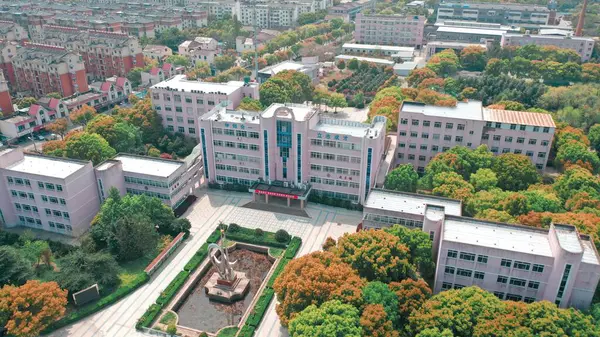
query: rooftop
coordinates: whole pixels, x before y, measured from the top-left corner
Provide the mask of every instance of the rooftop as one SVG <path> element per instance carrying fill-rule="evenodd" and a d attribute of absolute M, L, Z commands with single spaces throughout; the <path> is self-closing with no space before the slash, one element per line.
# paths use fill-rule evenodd
<path fill-rule="evenodd" d="M 121 161 L 124 172 L 128 172 L 146 175 L 167 178 L 169 177 L 184 164 L 182 162 L 158 158 L 131 155 L 127 154 L 120 154 L 113 158 L 113 160 Z"/>
<path fill-rule="evenodd" d="M 287 60 L 289 61 L 284 61 L 274 65 L 266 67 L 260 70 L 259 69 L 259 73 L 268 74 L 274 75 L 282 71 L 288 70 L 292 70 L 299 71 L 304 68 L 306 68 L 306 65 L 297 62 L 291 61 Z"/>
<path fill-rule="evenodd" d="M 224 83 L 203 82 L 194 80 L 187 80 L 185 75 L 176 75 L 159 83 L 158 83 L 151 87 L 151 89 L 163 89 L 186 92 L 211 93 L 229 95 L 238 90 L 246 84 L 240 81 L 231 81 Z"/>
<path fill-rule="evenodd" d="M 396 63 L 395 62 L 390 60 L 377 58 L 363 57 L 359 56 L 347 55 L 339 55 L 334 58 L 337 60 L 339 59 L 344 60 L 348 60 L 357 59 L 360 63 L 360 61 L 364 61 L 372 63 L 385 65 L 392 66 Z"/>
<path fill-rule="evenodd" d="M 323 132 L 331 134 L 337 134 L 346 135 L 354 137 L 366 137 L 375 138 L 382 134 L 385 136 L 386 118 L 382 116 L 376 116 L 372 124 L 363 123 L 349 120 L 320 117 L 319 122 L 311 129 L 318 132 Z"/>
<path fill-rule="evenodd" d="M 518 111 L 491 109 L 483 108 L 483 119 L 486 121 L 506 123 L 514 124 L 529 125 L 555 128 L 556 126 L 551 115 L 550 114 L 542 113 Z"/>
<path fill-rule="evenodd" d="M 73 174 L 85 166 L 84 162 L 37 155 L 25 154 L 23 160 L 20 161 L 6 168 L 8 170 L 23 173 L 43 176 L 64 179 Z"/>
<path fill-rule="evenodd" d="M 311 117 L 315 110 L 312 106 L 301 104 L 296 104 L 290 103 L 284 104 L 274 103 L 262 112 L 261 115 L 264 118 L 271 118 L 275 116 L 279 118 L 286 118 L 290 119 L 294 118 L 294 120 L 299 121 L 304 121 Z"/>
<path fill-rule="evenodd" d="M 229 110 L 223 106 L 219 105 L 214 108 L 200 117 L 201 120 L 209 120 L 214 121 L 236 123 L 240 123 L 259 124 L 260 120 L 259 113 L 250 111 Z"/>
<path fill-rule="evenodd" d="M 506 33 L 506 30 L 498 29 L 492 29 L 470 28 L 465 27 L 447 26 L 442 26 L 437 29 L 437 32 L 446 32 L 464 34 L 469 34 L 501 36 Z"/>
<path fill-rule="evenodd" d="M 427 116 L 431 116 L 451 118 L 457 118 L 473 120 L 483 120 L 482 105 L 481 101 L 473 101 L 471 100 L 467 102 L 458 102 L 456 107 L 443 107 L 431 105 L 427 105 L 423 103 L 415 102 L 404 102 L 401 107 L 401 112 L 419 113 Z"/>
<path fill-rule="evenodd" d="M 450 2 L 446 3 L 443 2 L 438 5 L 446 8 L 451 7 L 455 8 L 474 9 L 479 9 L 477 8 L 485 9 L 522 10 L 526 10 L 538 12 L 550 12 L 550 10 L 546 7 L 539 5 L 528 4 L 504 3 L 454 3 Z"/>
<path fill-rule="evenodd" d="M 553 257 L 553 255 L 548 236 L 548 230 L 525 226 L 499 223 L 464 217 L 447 216 L 444 223 L 443 234 L 443 240 L 497 249 L 544 256 Z"/>
<path fill-rule="evenodd" d="M 468 43 L 464 42 L 444 41 L 430 41 L 426 44 L 429 46 L 430 45 L 443 47 L 446 46 L 450 48 L 453 47 L 458 47 L 475 46 L 479 46 L 484 48 L 487 49 L 487 45 L 485 44 Z"/>
<path fill-rule="evenodd" d="M 461 201 L 447 198 L 410 193 L 379 189 L 372 189 L 366 199 L 364 207 L 404 213 L 408 214 L 425 215 L 426 205 L 430 205 L 444 207 L 446 214 L 450 215 L 461 216 Z"/>
<path fill-rule="evenodd" d="M 555 30 L 554 34 L 558 35 L 541 35 L 527 34 L 504 34 L 505 38 L 524 37 L 533 39 L 546 40 L 567 40 L 588 41 L 593 42 L 595 38 L 589 37 L 568 36 L 560 35 L 560 30 Z"/>
<path fill-rule="evenodd" d="M 381 45 L 361 44 L 349 43 L 345 43 L 344 42 L 343 47 L 344 48 L 366 49 L 373 50 L 392 51 L 401 52 L 414 52 L 415 47 L 407 47 L 395 46 Z"/>

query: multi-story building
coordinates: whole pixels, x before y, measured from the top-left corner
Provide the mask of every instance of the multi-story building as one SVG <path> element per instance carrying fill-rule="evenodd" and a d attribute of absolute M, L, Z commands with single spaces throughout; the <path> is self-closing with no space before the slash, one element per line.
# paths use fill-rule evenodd
<path fill-rule="evenodd" d="M 364 44 L 344 43 L 342 47 L 342 53 L 349 55 L 363 55 L 384 56 L 401 59 L 407 61 L 413 61 L 415 48 L 413 47 L 390 46 L 386 45 L 374 45 Z"/>
<path fill-rule="evenodd" d="M 288 198 L 297 199 L 292 196 L 294 189 L 308 189 L 310 193 L 362 203 L 376 180 L 385 144 L 386 117 L 376 116 L 371 124 L 329 118 L 323 115 L 313 106 L 293 104 L 273 104 L 262 112 L 233 111 L 221 106 L 217 107 L 200 117 L 200 142 L 202 146 L 206 180 L 210 182 L 224 184 L 238 184 L 253 186 L 254 195 L 263 194 Z M 269 186 L 281 181 L 276 191 L 270 191 Z"/>
<path fill-rule="evenodd" d="M 13 41 L 0 40 L 0 69 L 3 73 L 4 77 L 8 82 L 10 86 L 15 86 L 16 84 L 14 69 L 12 62 L 13 57 L 17 54 L 18 43 Z"/>
<path fill-rule="evenodd" d="M 362 13 L 356 14 L 355 28 L 355 40 L 359 43 L 380 45 L 409 46 L 420 47 L 423 43 L 423 37 L 426 18 L 423 16 L 382 15 L 366 15 Z"/>
<path fill-rule="evenodd" d="M 296 71 L 302 73 L 306 75 L 314 82 L 318 81 L 318 78 L 320 66 L 318 62 L 318 58 L 314 57 L 304 57 L 301 62 L 297 62 L 289 60 L 285 61 L 266 67 L 258 71 L 257 79 L 261 84 L 273 76 L 283 71 Z"/>
<path fill-rule="evenodd" d="M 99 210 L 111 187 L 117 188 L 121 195 L 130 194 L 143 194 L 159 198 L 167 205 L 174 208 L 180 204 L 200 186 L 200 177 L 202 173 L 202 161 L 200 155 L 200 147 L 196 147 L 189 156 L 182 160 L 172 160 L 124 154 L 119 154 L 112 159 L 105 161 L 94 168 L 91 162 L 24 153 L 19 149 L 0 149 L 0 224 L 8 227 L 25 226 L 75 237 L 82 235 L 89 229 L 90 223 Z"/>
<path fill-rule="evenodd" d="M 455 42 L 443 41 L 429 41 L 425 48 L 425 57 L 427 61 L 434 55 L 442 51 L 447 49 L 451 49 L 455 51 L 457 55 L 460 55 L 461 51 L 466 48 L 470 46 L 477 46 L 487 50 L 488 48 L 488 43 L 485 44 L 473 43 Z"/>
<path fill-rule="evenodd" d="M 552 24 L 557 13 L 551 10 L 546 7 L 538 5 L 507 3 L 454 3 L 450 2 L 446 3 L 441 2 L 438 8 L 437 21 L 454 20 L 461 20 L 503 24 L 504 25 L 516 25 L 526 27 L 526 28 Z"/>
<path fill-rule="evenodd" d="M 475 44 L 485 44 L 491 42 L 500 43 L 502 36 L 508 31 L 504 30 L 474 27 L 454 26 L 439 26 L 434 34 L 430 34 L 427 38 L 431 41 L 440 41 L 459 42 Z"/>
<path fill-rule="evenodd" d="M 182 161 L 125 154 L 121 154 L 98 165 L 95 170 L 101 202 L 108 197 L 108 190 L 112 187 L 117 188 L 121 195 L 130 194 L 143 194 L 159 198 L 168 206 L 175 208 L 179 205 L 200 186 L 200 178 L 202 174 L 202 163 L 198 150 Z"/>
<path fill-rule="evenodd" d="M 162 69 L 158 67 L 154 67 L 150 69 L 151 70 L 141 72 L 141 83 L 143 86 L 147 86 L 151 85 L 156 84 L 165 80 L 165 75 Z"/>
<path fill-rule="evenodd" d="M 173 53 L 172 49 L 166 46 L 160 45 L 147 45 L 143 50 L 143 56 L 160 62 L 164 61 L 167 57 L 173 55 Z"/>
<path fill-rule="evenodd" d="M 214 38 L 206 37 L 197 37 L 193 40 L 183 41 L 178 47 L 178 54 L 188 57 L 193 65 L 200 61 L 205 62 L 209 64 L 213 64 L 215 56 L 217 56 L 219 52 L 218 49 L 218 42 Z"/>
<path fill-rule="evenodd" d="M 8 83 L 5 78 L 3 73 L 0 71 L 0 117 L 4 117 L 12 115 L 14 111 L 13 105 L 11 97 L 9 90 Z"/>
<path fill-rule="evenodd" d="M 325 18 L 329 20 L 335 18 L 342 18 L 346 22 L 355 21 L 356 15 L 363 10 L 368 9 L 373 9 L 375 5 L 375 1 L 367 1 L 365 2 L 352 2 L 342 3 L 338 5 L 332 7 L 328 9 L 328 14 Z"/>
<path fill-rule="evenodd" d="M 481 102 L 475 101 L 459 102 L 455 107 L 441 107 L 414 102 L 404 102 L 400 108 L 398 128 L 397 149 L 397 163 L 410 163 L 422 173 L 426 165 L 436 154 L 446 151 L 455 146 L 465 146 L 473 149 L 485 143 L 493 154 L 507 153 L 524 154 L 535 164 L 536 168 L 543 170 L 546 166 L 555 130 L 555 123 L 549 114 L 483 108 Z"/>
<path fill-rule="evenodd" d="M 12 41 L 17 42 L 25 42 L 28 38 L 28 34 L 26 30 L 20 25 L 12 21 L 0 20 L 0 40 Z"/>
<path fill-rule="evenodd" d="M 79 236 L 87 231 L 93 218 L 99 210 L 100 204 L 92 162 L 88 162 L 31 154 L 25 154 L 19 149 L 0 150 L 0 221 L 6 226 L 25 226 L 52 232 L 56 232 L 71 236 Z"/>
<path fill-rule="evenodd" d="M 461 216 L 461 201 L 444 198 L 392 191 L 373 189 L 364 204 L 363 227 L 368 228 L 383 228 L 398 224 L 411 228 L 418 228 L 429 234 L 433 244 L 433 255 L 436 261 L 434 293 L 474 285 L 491 292 L 501 299 L 517 301 L 531 302 L 545 300 L 553 302 L 561 308 L 572 307 L 587 309 L 590 305 L 600 277 L 600 260 L 593 242 L 587 235 L 579 234 L 573 225 L 553 224 L 547 229 L 479 220 Z"/>
<path fill-rule="evenodd" d="M 163 126 L 170 132 L 177 132 L 199 139 L 198 118 L 221 103 L 226 104 L 227 108 L 232 109 L 237 108 L 243 98 L 249 97 L 257 100 L 259 96 L 257 83 L 246 83 L 238 81 L 232 81 L 225 83 L 204 82 L 187 80 L 185 75 L 176 75 L 151 87 L 150 89 L 153 106 L 162 117 Z"/>
<path fill-rule="evenodd" d="M 16 90 L 20 92 L 25 92 L 35 96 L 40 97 L 53 92 L 57 92 L 63 97 L 67 97 L 79 92 L 84 92 L 88 90 L 88 85 L 85 72 L 85 65 L 80 55 L 61 47 L 39 44 L 27 43 L 18 50 L 17 54 L 13 59 L 13 67 L 15 72 L 16 82 Z"/>
<path fill-rule="evenodd" d="M 594 49 L 595 43 L 594 38 L 588 37 L 579 37 L 568 35 L 569 36 L 546 35 L 514 34 L 503 34 L 501 41 L 501 47 L 512 46 L 522 46 L 532 44 L 540 46 L 553 46 L 561 48 L 574 50 L 576 52 L 581 56 L 581 61 L 586 62 L 590 60 Z"/>

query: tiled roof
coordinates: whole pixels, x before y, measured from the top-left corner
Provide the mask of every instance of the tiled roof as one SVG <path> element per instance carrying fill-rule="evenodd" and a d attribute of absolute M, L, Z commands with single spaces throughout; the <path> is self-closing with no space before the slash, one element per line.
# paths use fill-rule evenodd
<path fill-rule="evenodd" d="M 28 110 L 29 115 L 34 116 L 38 115 L 38 113 L 41 107 L 39 105 L 35 104 L 34 104 L 30 106 L 29 111 Z"/>
<path fill-rule="evenodd" d="M 160 70 L 159 68 L 155 67 L 154 67 L 148 72 L 152 75 L 158 75 Z"/>
<path fill-rule="evenodd" d="M 483 112 L 484 120 L 486 121 L 506 123 L 514 124 L 529 125 L 547 127 L 556 127 L 556 126 L 550 114 L 542 113 L 518 111 L 491 109 L 485 108 Z"/>

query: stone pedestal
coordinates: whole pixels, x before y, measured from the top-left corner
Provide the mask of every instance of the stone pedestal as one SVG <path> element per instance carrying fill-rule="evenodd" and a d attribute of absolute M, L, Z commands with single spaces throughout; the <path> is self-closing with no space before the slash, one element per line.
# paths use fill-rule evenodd
<path fill-rule="evenodd" d="M 209 299 L 226 303 L 231 303 L 240 300 L 244 298 L 249 288 L 249 280 L 244 273 L 235 271 L 236 279 L 231 282 L 221 279 L 217 271 L 210 278 L 205 285 L 205 292 Z"/>

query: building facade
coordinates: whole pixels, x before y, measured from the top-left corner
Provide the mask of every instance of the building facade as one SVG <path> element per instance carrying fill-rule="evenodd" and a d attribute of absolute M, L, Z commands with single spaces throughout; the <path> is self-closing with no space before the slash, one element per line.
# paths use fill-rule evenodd
<path fill-rule="evenodd" d="M 143 50 L 143 56 L 160 62 L 164 61 L 167 57 L 173 55 L 173 53 L 172 49 L 166 46 L 160 45 L 147 45 Z"/>
<path fill-rule="evenodd" d="M 412 228 L 420 229 L 429 234 L 432 244 L 432 254 L 436 262 L 434 293 L 474 285 L 493 293 L 500 299 L 518 301 L 531 302 L 545 300 L 550 301 L 562 308 L 573 307 L 585 310 L 591 305 L 593 295 L 600 279 L 600 259 L 593 243 L 589 237 L 578 233 L 574 226 L 558 224 L 553 224 L 547 229 L 485 221 L 461 216 L 461 202 L 457 200 L 410 193 L 373 189 L 364 204 L 363 217 L 363 226 L 368 229 L 375 228 L 384 228 L 397 224 Z"/>
<path fill-rule="evenodd" d="M 575 50 L 581 57 L 581 62 L 586 62 L 590 60 L 595 46 L 595 40 L 590 37 L 562 36 L 550 35 L 512 34 L 504 34 L 501 40 L 501 47 L 514 46 L 524 46 L 530 44 L 541 46 L 553 46 L 565 49 Z"/>
<path fill-rule="evenodd" d="M 422 16 L 381 15 L 366 15 L 362 13 L 356 14 L 355 29 L 355 39 L 357 43 L 366 44 L 382 45 L 409 46 L 420 47 L 423 43 L 423 37 L 426 18 Z"/>
<path fill-rule="evenodd" d="M 550 115 L 529 112 L 488 109 L 482 107 L 481 102 L 471 101 L 467 102 L 458 102 L 456 107 L 439 107 L 413 102 L 404 102 L 400 109 L 398 128 L 397 149 L 397 164 L 411 163 L 419 172 L 423 172 L 426 165 L 436 154 L 446 151 L 455 146 L 464 146 L 473 149 L 481 145 L 487 145 L 493 154 L 510 153 L 526 155 L 535 165 L 537 169 L 541 170 L 545 169 L 550 151 L 555 130 L 555 125 Z"/>
<path fill-rule="evenodd" d="M 259 181 L 269 184 L 278 180 L 291 187 L 306 188 L 310 186 L 312 192 L 318 195 L 348 200 L 359 203 L 364 202 L 367 194 L 375 183 L 384 149 L 386 119 L 378 115 L 371 124 L 329 118 L 320 114 L 316 108 L 309 105 L 287 104 L 273 104 L 262 112 L 232 111 L 222 107 L 217 107 L 200 117 L 200 131 L 206 179 L 210 182 L 224 184 L 238 184 L 250 186 Z"/>
<path fill-rule="evenodd" d="M 88 85 L 85 73 L 85 65 L 80 55 L 61 47 L 39 44 L 28 43 L 19 49 L 17 54 L 13 59 L 13 67 L 15 72 L 16 82 L 16 90 L 20 92 L 25 92 L 36 97 L 40 97 L 53 92 L 57 92 L 63 97 L 67 97 L 79 92 L 84 92 L 88 90 Z"/>
<path fill-rule="evenodd" d="M 14 109 L 11 97 L 9 90 L 8 82 L 5 78 L 4 74 L 0 72 L 0 116 L 6 117 L 12 115 Z"/>
<path fill-rule="evenodd" d="M 198 118 L 220 104 L 226 104 L 227 108 L 232 109 L 237 108 L 243 98 L 248 97 L 255 99 L 259 98 L 258 83 L 247 83 L 236 81 L 232 81 L 225 83 L 218 83 L 194 81 L 187 80 L 185 75 L 176 75 L 155 85 L 150 88 L 152 104 L 162 118 L 163 125 L 169 132 L 178 132 L 199 140 L 200 135 L 198 124 Z"/>
<path fill-rule="evenodd" d="M 193 40 L 185 41 L 178 46 L 178 54 L 185 56 L 190 59 L 191 63 L 195 66 L 197 62 L 205 62 L 209 64 L 213 64 L 215 56 L 217 56 L 219 52 L 218 49 L 218 42 L 214 38 L 204 37 L 197 37 Z"/>
<path fill-rule="evenodd" d="M 504 25 L 517 25 L 527 27 L 551 24 L 554 20 L 556 13 L 546 7 L 538 5 L 498 3 L 450 3 L 440 3 L 438 7 L 437 21 L 454 20 L 461 20 L 503 24 Z"/>

